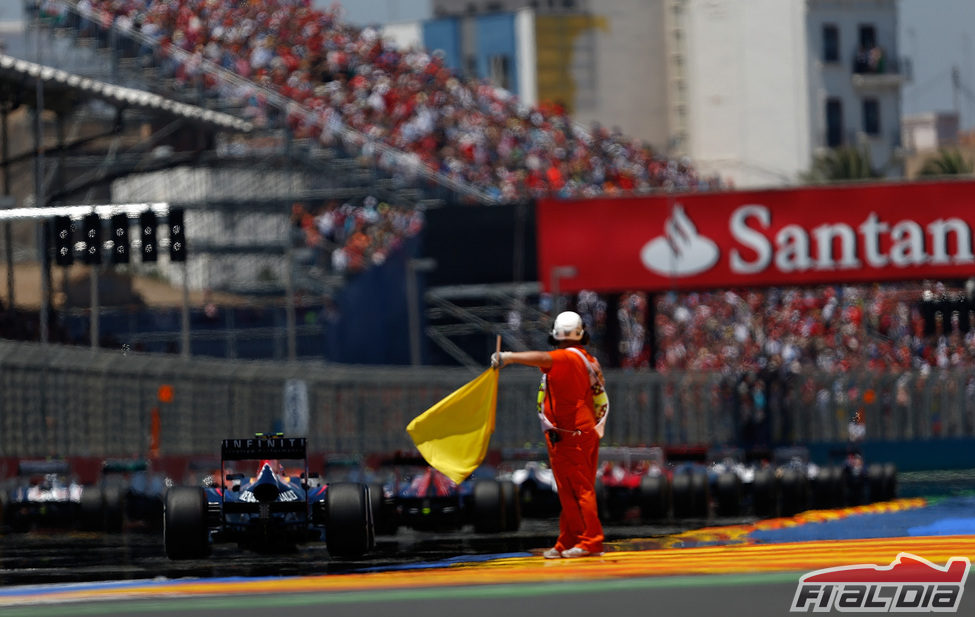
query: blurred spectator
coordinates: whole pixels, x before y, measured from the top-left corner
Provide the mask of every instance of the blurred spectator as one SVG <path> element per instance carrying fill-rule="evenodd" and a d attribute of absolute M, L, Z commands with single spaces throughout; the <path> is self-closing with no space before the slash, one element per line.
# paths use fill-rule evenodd
<path fill-rule="evenodd" d="M 656 315 L 657 352 L 654 361 L 656 370 L 725 370 L 741 372 L 767 370 L 773 365 L 794 371 L 809 368 L 835 373 L 863 369 L 882 371 L 919 369 L 924 366 L 947 368 L 975 365 L 975 331 L 961 332 L 957 328 L 932 335 L 924 335 L 924 320 L 919 309 L 922 293 L 930 284 L 905 284 L 822 286 L 814 288 L 773 288 L 761 290 L 695 292 L 683 294 L 669 293 L 658 297 Z M 932 285 L 939 296 L 948 293 L 943 284 Z"/>
<path fill-rule="evenodd" d="M 310 250 L 311 257 L 307 265 L 339 274 L 353 274 L 384 262 L 389 254 L 400 246 L 405 238 L 413 237 L 422 230 L 424 223 L 423 213 L 421 209 L 393 205 L 380 201 L 372 196 L 368 196 L 360 203 L 331 201 L 313 210 L 303 203 L 295 203 L 292 207 L 292 222 L 297 233 L 296 242 Z"/>

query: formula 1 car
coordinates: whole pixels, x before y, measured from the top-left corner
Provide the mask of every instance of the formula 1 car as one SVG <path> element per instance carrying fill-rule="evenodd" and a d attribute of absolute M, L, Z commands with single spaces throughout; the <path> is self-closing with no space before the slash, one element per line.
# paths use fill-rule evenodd
<path fill-rule="evenodd" d="M 664 450 L 660 446 L 627 448 L 613 447 L 600 448 L 600 466 L 597 475 L 597 497 L 602 507 L 601 517 L 608 521 L 657 520 L 668 518 L 671 510 L 671 472 L 668 468 Z"/>
<path fill-rule="evenodd" d="M 72 476 L 68 462 L 62 459 L 51 460 L 21 460 L 18 465 L 18 475 L 7 495 L 5 501 L 4 522 L 12 532 L 25 532 L 34 527 L 50 527 L 69 528 L 74 526 L 77 521 L 83 487 Z"/>
<path fill-rule="evenodd" d="M 106 459 L 102 465 L 101 476 L 97 484 L 84 487 L 81 498 L 80 511 L 80 522 L 84 529 L 117 532 L 126 527 L 142 527 L 148 530 L 160 530 L 162 525 L 163 500 L 169 481 L 163 474 L 151 472 L 149 461 L 142 459 Z"/>
<path fill-rule="evenodd" d="M 808 449 L 800 446 L 776 448 L 774 458 L 777 463 L 776 474 L 779 487 L 781 515 L 791 515 L 809 508 L 826 508 L 854 506 L 896 498 L 896 466 L 892 463 L 866 463 L 857 449 L 851 448 L 831 453 L 834 458 L 830 464 L 819 465 L 810 461 Z M 842 456 L 840 463 L 834 460 Z"/>
<path fill-rule="evenodd" d="M 236 542 L 242 547 L 260 550 L 288 549 L 309 541 L 324 540 L 329 554 L 335 558 L 352 558 L 361 556 L 373 548 L 375 540 L 368 485 L 358 483 L 338 483 L 323 485 L 315 478 L 309 478 L 306 438 L 259 434 L 253 438 L 223 440 L 221 448 L 221 476 L 230 481 L 230 489 L 216 483 L 211 487 L 185 486 L 170 488 L 166 494 L 164 512 L 164 545 L 167 556 L 172 559 L 206 557 L 216 542 Z M 248 478 L 240 473 L 225 474 L 227 461 L 257 461 L 255 476 Z M 286 475 L 282 461 L 301 462 L 300 476 Z"/>
<path fill-rule="evenodd" d="M 811 479 L 813 492 L 814 504 L 822 507 L 853 506 L 895 499 L 897 492 L 896 466 L 892 463 L 866 462 L 857 447 L 851 446 L 844 451 L 831 452 L 834 461 L 831 465 L 820 467 Z M 836 458 L 842 458 L 838 463 Z"/>
<path fill-rule="evenodd" d="M 458 484 L 427 464 L 419 455 L 413 456 L 399 454 L 383 462 L 393 473 L 391 488 L 398 524 L 420 530 L 435 530 L 457 529 L 471 523 L 476 533 L 493 533 L 518 530 L 521 523 L 520 504 L 516 486 L 511 480 L 497 480 L 492 472 L 483 467 L 474 471 L 469 478 Z"/>
<path fill-rule="evenodd" d="M 543 448 L 516 448 L 502 450 L 496 478 L 501 482 L 510 481 L 514 486 L 514 490 L 508 489 L 519 497 L 521 516 L 528 518 L 548 518 L 560 516 L 561 506 L 553 473 L 549 465 L 548 452 Z"/>

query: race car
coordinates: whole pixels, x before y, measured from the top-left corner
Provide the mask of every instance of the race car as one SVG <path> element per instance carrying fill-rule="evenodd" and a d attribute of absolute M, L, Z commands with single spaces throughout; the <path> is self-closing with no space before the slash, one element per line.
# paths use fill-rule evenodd
<path fill-rule="evenodd" d="M 458 529 L 470 523 L 476 533 L 493 533 L 518 530 L 521 523 L 520 503 L 515 484 L 509 480 L 497 480 L 492 470 L 482 467 L 474 471 L 469 478 L 458 484 L 426 463 L 419 454 L 413 455 L 401 453 L 384 461 L 382 465 L 391 472 L 391 482 L 386 485 L 393 497 L 397 523 L 419 530 L 443 530 Z"/>
<path fill-rule="evenodd" d="M 142 459 L 108 459 L 103 461 L 100 478 L 96 484 L 84 487 L 81 498 L 80 519 L 82 527 L 89 530 L 117 532 L 126 528 L 140 528 L 151 531 L 158 531 L 162 526 L 163 498 L 170 482 L 163 474 L 152 471 L 149 461 Z"/>
<path fill-rule="evenodd" d="M 48 460 L 23 460 L 18 463 L 18 474 L 6 496 L 4 510 L 4 522 L 12 532 L 25 532 L 37 527 L 52 527 L 71 528 L 77 523 L 83 487 L 72 475 L 68 462 L 62 459 L 50 459 Z"/>
<path fill-rule="evenodd" d="M 610 447 L 600 448 L 599 460 L 600 464 L 597 474 L 597 497 L 600 501 L 602 518 L 614 522 L 641 520 L 650 521 L 665 519 L 671 514 L 671 471 L 667 464 L 664 449 L 658 446 L 648 447 Z"/>
<path fill-rule="evenodd" d="M 360 483 L 336 483 L 324 485 L 316 478 L 309 478 L 306 438 L 258 434 L 254 438 L 224 439 L 221 446 L 221 476 L 229 481 L 229 488 L 221 485 L 172 487 L 166 493 L 163 520 L 164 550 L 170 559 L 198 558 L 207 556 L 216 542 L 237 542 L 241 547 L 264 551 L 285 550 L 309 541 L 324 541 L 332 558 L 353 558 L 361 556 L 373 548 L 375 540 L 368 485 Z M 255 474 L 249 477 L 241 473 L 226 473 L 228 461 L 239 466 L 241 461 L 256 461 Z M 287 475 L 283 460 L 295 465 L 298 475 Z"/>
<path fill-rule="evenodd" d="M 553 472 L 550 467 L 547 450 L 540 448 L 518 448 L 502 450 L 496 478 L 500 481 L 510 481 L 514 486 L 514 492 L 519 498 L 521 516 L 528 518 L 550 518 L 559 516 L 561 508 Z"/>
<path fill-rule="evenodd" d="M 896 466 L 892 463 L 866 463 L 858 448 L 850 447 L 831 452 L 831 462 L 821 465 L 811 462 L 807 448 L 799 446 L 777 448 L 774 452 L 774 459 L 778 464 L 776 471 L 779 486 L 781 515 L 791 515 L 809 508 L 828 508 L 854 506 L 889 500 L 896 497 Z"/>

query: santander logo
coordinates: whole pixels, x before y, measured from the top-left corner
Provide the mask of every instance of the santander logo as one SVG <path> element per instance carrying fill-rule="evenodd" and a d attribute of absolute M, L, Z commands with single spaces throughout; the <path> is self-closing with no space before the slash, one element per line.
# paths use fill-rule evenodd
<path fill-rule="evenodd" d="M 646 268 L 663 276 L 677 277 L 694 275 L 709 270 L 717 263 L 719 256 L 718 247 L 712 240 L 699 234 L 695 225 L 687 215 L 682 205 L 678 203 L 674 207 L 664 226 L 664 235 L 652 239 L 643 246 L 640 252 L 640 260 Z"/>
<path fill-rule="evenodd" d="M 809 228 L 791 222 L 774 228 L 772 210 L 765 205 L 746 204 L 733 209 L 728 220 L 729 237 L 717 239 L 727 246 L 727 268 L 734 275 L 756 275 L 771 270 L 786 274 L 800 274 L 806 272 L 831 272 L 870 269 L 875 270 L 924 266 L 969 266 L 975 263 L 975 240 L 972 229 L 963 217 L 943 217 L 928 221 L 926 225 L 910 219 L 888 221 L 875 211 L 868 211 L 862 220 L 825 222 Z M 676 204 L 664 225 L 664 234 L 647 242 L 640 251 L 642 266 L 655 273 L 667 277 L 688 277 L 706 272 L 718 263 L 721 251 L 713 239 L 701 235 L 681 204 Z"/>

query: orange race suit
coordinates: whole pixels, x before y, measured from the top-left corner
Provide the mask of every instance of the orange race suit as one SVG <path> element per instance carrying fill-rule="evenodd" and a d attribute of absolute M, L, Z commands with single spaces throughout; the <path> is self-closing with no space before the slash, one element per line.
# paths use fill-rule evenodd
<path fill-rule="evenodd" d="M 599 519 L 595 487 L 598 460 L 599 436 L 595 429 L 596 423 L 589 372 L 581 357 L 568 349 L 551 350 L 552 367 L 542 370 L 547 378 L 543 407 L 546 418 L 556 427 L 557 436 L 554 441 L 550 431 L 547 440 L 548 452 L 561 506 L 560 532 L 555 548 L 561 551 L 578 546 L 594 554 L 603 552 L 604 533 Z M 597 361 L 581 347 L 578 347 L 594 365 Z"/>

